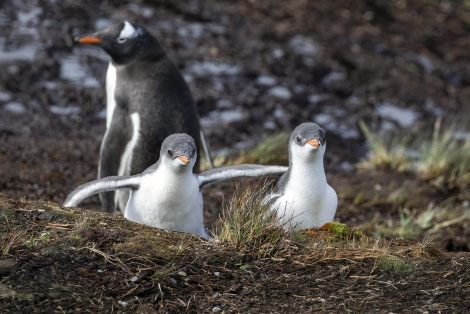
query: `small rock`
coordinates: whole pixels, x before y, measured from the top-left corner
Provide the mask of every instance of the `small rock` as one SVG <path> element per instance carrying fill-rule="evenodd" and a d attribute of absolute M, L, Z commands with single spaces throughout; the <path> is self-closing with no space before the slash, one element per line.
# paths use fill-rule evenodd
<path fill-rule="evenodd" d="M 259 85 L 266 86 L 272 86 L 276 83 L 276 79 L 274 77 L 268 76 L 260 76 L 257 78 L 257 82 Z"/>
<path fill-rule="evenodd" d="M 277 98 L 288 100 L 291 99 L 292 95 L 292 94 L 288 88 L 280 86 L 276 86 L 276 87 L 271 88 L 268 93 L 268 94 Z"/>
<path fill-rule="evenodd" d="M 130 280 L 132 282 L 134 282 L 138 280 L 139 278 L 137 276 L 133 276 Z"/>
<path fill-rule="evenodd" d="M 221 308 L 216 306 L 217 307 L 213 307 L 212 312 L 217 313 L 222 311 L 222 309 Z"/>
<path fill-rule="evenodd" d="M 0 276 L 2 276 L 11 273 L 15 266 L 15 260 L 13 259 L 7 259 L 3 260 L 0 260 Z"/>
<path fill-rule="evenodd" d="M 26 113 L 26 109 L 24 105 L 22 103 L 16 102 L 11 102 L 6 104 L 5 104 L 3 108 L 7 111 L 14 114 L 22 114 Z"/>

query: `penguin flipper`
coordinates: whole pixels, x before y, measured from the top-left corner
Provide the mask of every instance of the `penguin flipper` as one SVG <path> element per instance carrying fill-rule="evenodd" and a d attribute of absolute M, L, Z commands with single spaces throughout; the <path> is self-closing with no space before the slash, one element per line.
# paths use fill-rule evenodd
<path fill-rule="evenodd" d="M 79 186 L 72 192 L 68 195 L 63 205 L 66 207 L 73 207 L 78 205 L 85 199 L 91 196 L 99 193 L 117 190 L 122 189 L 135 190 L 139 188 L 141 179 L 139 174 L 135 176 L 127 177 L 113 176 L 100 179 L 89 182 Z"/>
<path fill-rule="evenodd" d="M 218 168 L 209 170 L 197 175 L 198 177 L 200 189 L 207 185 L 226 180 L 231 179 L 243 177 L 258 177 L 262 176 L 275 177 L 279 177 L 289 169 L 285 166 L 270 166 L 266 165 L 244 164 L 240 164 L 242 165 L 237 165 Z"/>

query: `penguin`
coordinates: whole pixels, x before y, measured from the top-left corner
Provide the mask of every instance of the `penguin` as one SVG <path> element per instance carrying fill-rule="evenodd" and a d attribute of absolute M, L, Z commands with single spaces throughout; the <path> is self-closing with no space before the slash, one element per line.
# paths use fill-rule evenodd
<path fill-rule="evenodd" d="M 291 134 L 288 145 L 289 155 L 289 166 L 287 171 L 280 177 L 271 194 L 266 197 L 265 202 L 270 205 L 270 209 L 276 213 L 280 223 L 287 227 L 293 227 L 302 229 L 321 226 L 327 222 L 333 221 L 337 209 L 338 199 L 336 192 L 327 182 L 323 161 L 326 148 L 326 135 L 324 129 L 312 122 L 308 122 L 298 125 Z"/>
<path fill-rule="evenodd" d="M 197 174 L 192 171 L 197 159 L 196 143 L 192 137 L 186 134 L 173 134 L 166 138 L 161 147 L 159 160 L 147 169 L 143 173 L 131 176 L 112 176 L 92 181 L 80 186 L 70 193 L 64 202 L 64 206 L 69 207 L 77 206 L 81 201 L 94 194 L 121 189 L 130 190 L 130 196 L 124 212 L 124 217 L 132 221 L 167 230 L 191 233 L 210 239 L 203 225 L 203 207 L 202 188 L 217 182 L 234 178 L 245 177 L 270 176 L 279 177 L 288 169 L 284 166 L 267 166 L 250 164 L 230 166 L 213 169 Z"/>
<path fill-rule="evenodd" d="M 167 56 L 157 39 L 142 26 L 123 20 L 91 35 L 76 37 L 76 43 L 94 45 L 103 49 L 111 58 L 106 75 L 106 97 L 107 101 L 106 122 L 106 131 L 101 143 L 98 173 L 98 178 L 113 176 L 127 176 L 140 173 L 155 162 L 162 143 L 167 136 L 174 133 L 186 133 L 195 138 L 199 148 L 202 142 L 210 167 L 214 168 L 200 124 L 196 107 L 189 88 L 183 77 L 175 65 Z M 128 197 L 128 192 L 119 193 L 110 192 L 99 195 L 104 208 L 108 212 L 114 212 L 125 209 Z M 199 158 L 194 167 L 195 172 L 199 172 Z"/>

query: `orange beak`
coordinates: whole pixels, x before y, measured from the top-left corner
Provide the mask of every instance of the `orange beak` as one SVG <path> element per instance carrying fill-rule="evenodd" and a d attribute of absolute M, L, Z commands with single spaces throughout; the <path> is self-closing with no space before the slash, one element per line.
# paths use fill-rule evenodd
<path fill-rule="evenodd" d="M 306 142 L 307 143 L 313 146 L 313 147 L 317 147 L 321 145 L 321 142 L 316 139 L 312 139 Z"/>
<path fill-rule="evenodd" d="M 189 159 L 185 156 L 181 155 L 183 156 L 177 156 L 177 158 L 181 160 L 184 164 L 188 164 L 189 163 Z"/>
<path fill-rule="evenodd" d="M 78 39 L 78 42 L 82 44 L 96 44 L 102 42 L 102 39 L 98 38 L 99 37 L 90 36 L 86 36 Z"/>

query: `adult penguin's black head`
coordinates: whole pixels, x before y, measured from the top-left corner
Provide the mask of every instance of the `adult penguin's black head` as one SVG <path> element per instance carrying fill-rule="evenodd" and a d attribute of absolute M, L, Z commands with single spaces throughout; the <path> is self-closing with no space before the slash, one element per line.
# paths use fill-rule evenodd
<path fill-rule="evenodd" d="M 98 31 L 90 35 L 80 36 L 75 39 L 76 42 L 82 44 L 92 44 L 100 47 L 110 55 L 114 63 L 119 64 L 126 64 L 138 59 L 157 56 L 164 54 L 164 53 L 157 39 L 150 34 L 145 28 L 137 24 L 127 21 L 123 21 L 112 24 L 106 28 Z"/>

